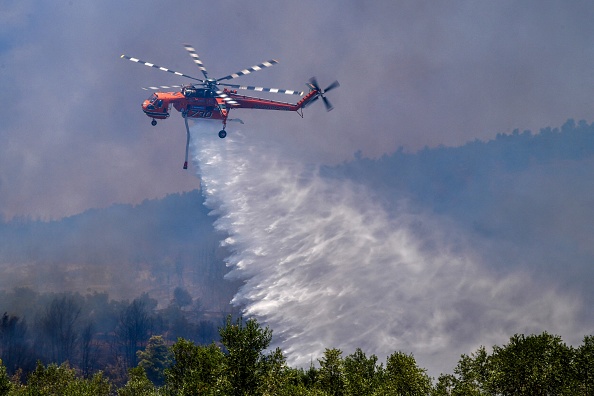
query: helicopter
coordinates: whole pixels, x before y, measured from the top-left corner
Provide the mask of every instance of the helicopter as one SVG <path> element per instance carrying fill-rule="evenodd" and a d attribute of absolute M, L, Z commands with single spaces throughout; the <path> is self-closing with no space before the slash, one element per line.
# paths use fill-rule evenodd
<path fill-rule="evenodd" d="M 228 121 L 244 122 L 239 119 L 229 119 L 229 114 L 232 109 L 253 109 L 287 111 L 296 111 L 302 118 L 304 108 L 321 98 L 328 112 L 334 108 L 324 94 L 340 86 L 336 80 L 323 90 L 319 85 L 316 78 L 312 77 L 306 84 L 310 91 L 304 96 L 304 92 L 293 90 L 242 85 L 225 83 L 224 81 L 230 80 L 276 65 L 278 60 L 272 59 L 220 78 L 214 78 L 210 77 L 195 48 L 185 43 L 184 47 L 205 78 L 198 78 L 163 67 L 126 55 L 121 55 L 121 58 L 195 81 L 189 84 L 152 86 L 143 89 L 156 91 L 142 103 L 142 109 L 146 115 L 152 119 L 151 124 L 156 127 L 158 120 L 168 119 L 172 107 L 180 113 L 184 119 L 187 135 L 184 165 L 182 169 L 187 169 L 190 134 L 187 118 L 217 120 L 222 121 L 222 129 L 217 133 L 221 139 L 227 137 L 226 126 Z M 238 90 L 244 90 L 302 96 L 298 103 L 289 103 L 238 94 Z M 174 88 L 179 88 L 178 92 L 163 92 Z"/>

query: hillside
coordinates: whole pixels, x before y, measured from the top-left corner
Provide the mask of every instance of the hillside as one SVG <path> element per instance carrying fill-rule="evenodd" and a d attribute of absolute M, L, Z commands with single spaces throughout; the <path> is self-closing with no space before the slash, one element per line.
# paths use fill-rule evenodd
<path fill-rule="evenodd" d="M 403 149 L 378 159 L 357 158 L 340 166 L 322 168 L 322 177 L 348 179 L 367 188 L 375 199 L 393 212 L 404 204 L 408 211 L 429 213 L 451 225 L 452 232 L 459 233 L 476 249 L 493 270 L 502 271 L 512 268 L 524 268 L 537 277 L 560 280 L 568 285 L 586 288 L 586 280 L 594 275 L 589 264 L 594 258 L 594 249 L 591 242 L 594 237 L 594 177 L 594 125 L 570 120 L 560 128 L 545 128 L 536 133 L 515 131 L 510 135 L 500 135 L 488 142 L 475 141 L 459 147 L 426 148 L 416 153 L 407 153 Z M 8 290 L 22 285 L 40 291 L 106 291 L 114 298 L 133 298 L 146 291 L 164 305 L 168 302 L 175 287 L 182 286 L 202 300 L 206 308 L 223 309 L 240 285 L 224 279 L 226 250 L 219 245 L 223 235 L 217 235 L 200 190 L 170 195 L 160 200 L 148 200 L 138 205 L 117 205 L 50 222 L 21 219 L 0 223 L 0 289 Z M 588 300 L 594 301 L 594 295 L 587 292 Z"/>
<path fill-rule="evenodd" d="M 96 209 L 56 221 L 46 222 L 26 220 L 17 220 L 0 224 L 0 267 L 3 275 L 0 280 L 0 290 L 26 286 L 38 291 L 104 291 L 114 298 L 134 298 L 146 291 L 164 305 L 168 302 L 174 289 L 179 286 L 187 289 L 196 297 L 200 298 L 206 309 L 223 309 L 235 291 L 236 285 L 223 279 L 226 269 L 223 259 L 227 254 L 220 246 L 221 235 L 217 235 L 213 227 L 214 218 L 209 216 L 199 190 L 182 194 L 173 194 L 159 200 L 148 200 L 138 205 L 116 205 L 103 209 Z"/>

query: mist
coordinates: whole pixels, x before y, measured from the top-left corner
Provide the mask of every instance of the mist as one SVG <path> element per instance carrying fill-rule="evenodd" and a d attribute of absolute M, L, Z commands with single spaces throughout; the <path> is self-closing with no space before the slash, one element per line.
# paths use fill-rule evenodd
<path fill-rule="evenodd" d="M 390 188 L 380 188 L 382 177 L 374 178 L 373 167 L 382 161 L 370 161 L 356 173 L 333 171 L 305 162 L 276 140 L 259 138 L 257 134 L 245 134 L 237 128 L 225 140 L 217 139 L 214 125 L 198 124 L 192 129 L 193 150 L 207 205 L 217 217 L 215 227 L 229 236 L 222 242 L 232 253 L 226 260 L 231 270 L 227 277 L 245 282 L 233 299 L 233 303 L 244 308 L 244 315 L 256 317 L 274 330 L 277 344 L 287 353 L 289 363 L 306 367 L 322 355 L 325 348 L 338 348 L 350 354 L 358 347 L 382 359 L 396 350 L 412 353 L 433 377 L 454 367 L 461 353 L 469 353 L 481 345 L 491 346 L 503 342 L 513 333 L 537 333 L 543 331 L 559 334 L 570 342 L 578 342 L 588 330 L 583 296 L 550 278 L 533 276 L 530 266 L 511 263 L 501 267 L 491 256 L 495 249 L 508 248 L 493 238 L 475 238 L 477 232 L 459 220 L 465 204 L 480 196 L 481 190 L 463 196 L 454 184 L 442 183 L 442 192 L 460 200 L 450 202 L 449 210 L 443 209 L 447 199 L 432 199 L 431 173 L 421 170 L 416 185 L 427 188 L 414 199 L 415 185 L 401 180 L 409 189 L 395 193 L 393 178 L 383 180 Z M 377 183 L 364 183 L 365 175 Z M 488 213 L 474 205 L 475 213 Z M 417 160 L 423 157 L 423 152 L 411 156 Z M 522 252 L 522 242 L 512 245 Z M 505 203 L 494 208 L 505 211 Z M 513 260 L 512 251 L 503 256 Z M 434 159 L 443 153 L 436 149 Z"/>

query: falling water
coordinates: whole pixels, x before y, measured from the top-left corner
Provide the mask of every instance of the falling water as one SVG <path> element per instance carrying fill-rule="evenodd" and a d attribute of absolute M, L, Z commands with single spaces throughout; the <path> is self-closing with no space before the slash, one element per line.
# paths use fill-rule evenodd
<path fill-rule="evenodd" d="M 369 355 L 376 354 L 381 361 L 396 350 L 410 353 L 435 377 L 441 372 L 451 372 L 461 354 L 471 352 L 481 345 L 503 344 L 513 333 L 546 331 L 562 333 L 579 311 L 579 303 L 551 289 L 534 286 L 527 274 L 515 273 L 504 276 L 490 273 L 460 235 L 434 217 L 408 211 L 404 202 L 396 203 L 397 210 L 386 211 L 374 198 L 373 193 L 347 180 L 330 179 L 319 174 L 318 167 L 303 163 L 280 145 L 235 131 L 226 139 L 217 139 L 215 131 L 203 124 L 193 127 L 193 150 L 207 205 L 217 217 L 216 227 L 229 235 L 223 243 L 234 253 L 227 259 L 231 277 L 241 278 L 245 282 L 232 302 L 243 307 L 245 315 L 256 318 L 274 331 L 274 342 L 283 349 L 292 365 L 305 367 L 320 358 L 325 348 L 340 348 L 346 356 L 359 347 Z"/>

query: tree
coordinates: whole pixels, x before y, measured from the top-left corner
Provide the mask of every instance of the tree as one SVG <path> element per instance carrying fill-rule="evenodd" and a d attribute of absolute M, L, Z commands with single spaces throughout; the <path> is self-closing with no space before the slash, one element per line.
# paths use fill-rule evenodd
<path fill-rule="evenodd" d="M 172 361 L 168 347 L 166 346 L 162 336 L 151 336 L 144 351 L 138 351 L 137 354 L 139 361 L 138 365 L 143 368 L 148 379 L 157 386 L 162 386 L 165 380 L 164 371 L 167 368 L 171 365 Z"/>
<path fill-rule="evenodd" d="M 286 362 L 286 359 L 280 348 L 277 348 L 265 357 L 264 356 L 263 362 L 262 377 L 257 394 L 275 396 L 295 396 L 295 391 L 290 385 L 293 373 L 289 369 Z"/>
<path fill-rule="evenodd" d="M 452 376 L 452 383 L 453 387 L 452 392 L 453 395 L 458 395 L 479 396 L 487 394 L 486 391 L 490 377 L 490 373 L 489 358 L 487 353 L 485 347 L 481 346 L 476 353 L 469 355 L 462 355 L 454 371 L 457 377 Z"/>
<path fill-rule="evenodd" d="M 75 350 L 79 335 L 78 330 L 78 321 L 81 311 L 81 307 L 73 296 L 64 296 L 54 298 L 46 307 L 44 315 L 40 318 L 40 325 L 41 329 L 48 341 L 50 348 L 50 357 L 53 362 L 61 363 L 69 360 L 73 360 Z"/>
<path fill-rule="evenodd" d="M 6 371 L 6 369 L 1 359 L 0 360 L 0 396 L 4 396 L 8 395 L 12 388 L 12 384 L 10 380 Z"/>
<path fill-rule="evenodd" d="M 160 317 L 163 319 L 164 325 L 164 329 L 168 329 L 170 335 L 172 335 L 177 338 L 180 337 L 186 339 L 194 338 L 196 326 L 189 322 L 185 312 L 176 304 L 173 303 L 163 310 L 162 309 Z"/>
<path fill-rule="evenodd" d="M 377 362 L 378 358 L 374 355 L 368 358 L 359 347 L 353 354 L 346 356 L 343 362 L 344 374 L 344 386 L 346 395 L 371 395 L 374 391 L 378 384 L 379 376 L 383 367 L 377 367 Z"/>
<path fill-rule="evenodd" d="M 166 387 L 174 394 L 182 396 L 188 395 L 198 395 L 225 389 L 223 377 L 225 355 L 222 352 L 214 343 L 207 346 L 198 346 L 191 342 L 180 338 L 171 348 L 174 364 L 165 370 Z"/>
<path fill-rule="evenodd" d="M 134 300 L 128 306 L 124 308 L 120 314 L 118 326 L 116 332 L 124 349 L 124 353 L 128 367 L 136 366 L 137 360 L 136 352 L 143 346 L 144 342 L 148 339 L 152 323 L 150 314 L 148 308 L 148 303 L 146 299 L 141 297 Z"/>
<path fill-rule="evenodd" d="M 100 333 L 104 333 L 111 332 L 117 326 L 122 303 L 124 303 L 112 300 L 110 301 L 108 293 L 104 292 L 95 292 L 85 295 L 83 312 L 85 311 L 87 319 L 94 324 L 95 330 Z"/>
<path fill-rule="evenodd" d="M 27 368 L 28 364 L 27 358 L 29 354 L 26 336 L 28 328 L 25 320 L 14 315 L 9 315 L 5 312 L 0 321 L 0 355 L 8 372 L 13 373 L 19 368 Z"/>
<path fill-rule="evenodd" d="M 173 303 L 180 307 L 181 308 L 191 305 L 193 301 L 193 299 L 190 293 L 185 289 L 181 287 L 176 287 L 174 290 L 172 303 Z"/>
<path fill-rule="evenodd" d="M 229 393 L 233 395 L 238 395 L 253 394 L 258 388 L 265 368 L 263 351 L 268 348 L 272 337 L 272 331 L 267 327 L 263 330 L 255 319 L 249 319 L 244 324 L 241 318 L 237 319 L 236 323 L 232 323 L 231 316 L 228 316 L 224 327 L 219 330 L 221 342 L 225 347 L 227 351 L 225 361 L 225 375 L 229 383 L 230 388 Z"/>
<path fill-rule="evenodd" d="M 97 373 L 91 379 L 86 379 L 77 377 L 75 370 L 66 363 L 59 366 L 53 363 L 45 367 L 39 362 L 36 369 L 29 375 L 24 394 L 29 395 L 49 395 L 47 396 L 60 395 L 95 396 L 109 396 L 111 389 L 109 382 L 103 376 L 101 372 Z"/>
<path fill-rule="evenodd" d="M 293 368 L 287 367 L 283 372 L 281 379 L 282 383 L 280 388 L 276 389 L 276 393 L 261 393 L 264 395 L 297 396 L 327 396 L 328 394 L 321 389 L 316 382 L 318 370 L 312 364 L 308 370 L 304 370 L 303 368 Z"/>
<path fill-rule="evenodd" d="M 582 344 L 577 349 L 575 353 L 575 368 L 576 380 L 579 394 L 586 396 L 594 395 L 594 336 L 585 336 Z"/>
<path fill-rule="evenodd" d="M 49 364 L 46 368 L 41 362 L 38 362 L 36 368 L 29 376 L 27 380 L 27 389 L 31 394 L 52 395 L 65 395 L 68 385 L 75 380 L 76 376 L 74 369 L 71 369 L 66 362 L 59 366 L 54 363 Z"/>
<path fill-rule="evenodd" d="M 205 320 L 200 320 L 195 328 L 194 340 L 201 344 L 208 344 L 219 340 L 219 335 L 218 330 L 216 325 L 209 321 Z"/>
<path fill-rule="evenodd" d="M 341 358 L 342 351 L 338 349 L 329 349 L 327 348 L 322 358 L 317 361 L 320 363 L 320 368 L 318 372 L 318 377 L 317 381 L 321 389 L 330 395 L 339 396 L 344 394 L 344 379 L 342 363 L 342 356 Z"/>
<path fill-rule="evenodd" d="M 111 386 L 108 380 L 104 377 L 102 372 L 97 372 L 92 377 L 87 379 L 83 378 L 78 378 L 67 388 L 66 395 L 89 396 L 111 396 Z"/>
<path fill-rule="evenodd" d="M 117 396 L 156 396 L 160 394 L 152 382 L 148 378 L 144 369 L 140 366 L 138 366 L 129 370 L 128 380 L 125 385 L 117 390 Z"/>
<path fill-rule="evenodd" d="M 458 395 L 454 390 L 457 379 L 453 375 L 449 374 L 442 374 L 438 377 L 438 381 L 433 390 L 431 394 L 433 396 L 451 396 Z"/>
<path fill-rule="evenodd" d="M 82 329 L 80 339 L 80 347 L 81 357 L 80 368 L 82 372 L 84 377 L 89 377 L 91 373 L 92 369 L 93 362 L 95 361 L 96 349 L 93 345 L 94 324 L 92 322 L 88 322 Z"/>
<path fill-rule="evenodd" d="M 425 369 L 418 367 L 413 355 L 408 355 L 402 352 L 396 352 L 388 357 L 380 388 L 380 394 L 393 395 L 404 395 L 408 396 L 429 395 L 432 390 L 432 384 L 431 379 L 426 373 Z"/>
<path fill-rule="evenodd" d="M 510 338 L 510 342 L 502 347 L 494 346 L 490 366 L 492 371 L 488 385 L 488 390 L 493 393 L 507 395 L 566 395 L 574 394 L 571 388 L 574 375 L 572 371 L 572 359 L 573 351 L 563 343 L 560 337 L 544 332 L 540 335 L 534 335 L 526 336 L 517 334 Z"/>

